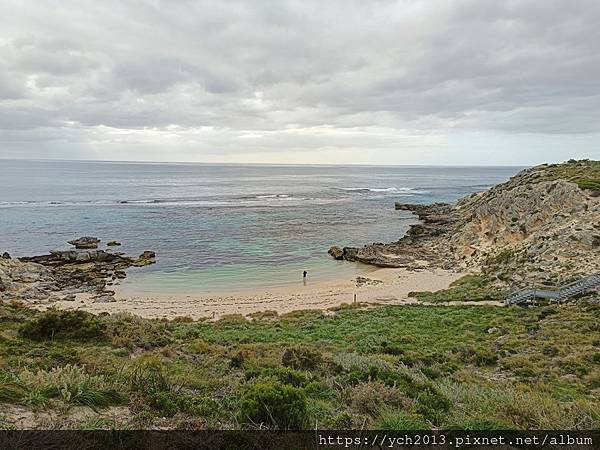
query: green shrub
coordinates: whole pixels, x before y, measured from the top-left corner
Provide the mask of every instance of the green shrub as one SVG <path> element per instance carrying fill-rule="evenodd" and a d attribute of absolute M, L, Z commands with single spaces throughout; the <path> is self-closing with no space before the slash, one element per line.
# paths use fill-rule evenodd
<path fill-rule="evenodd" d="M 415 412 L 430 420 L 435 423 L 441 422 L 445 414 L 450 408 L 451 404 L 448 398 L 436 388 L 432 385 L 424 390 L 418 395 L 416 404 L 414 408 Z"/>
<path fill-rule="evenodd" d="M 502 300 L 505 296 L 505 292 L 494 287 L 492 287 L 489 279 L 481 275 L 466 275 L 450 284 L 450 288 L 434 292 L 424 291 L 426 292 L 410 292 L 407 296 L 416 298 L 421 301 L 432 302 L 471 301 Z M 501 254 L 500 258 L 506 258 L 506 254 Z"/>
<path fill-rule="evenodd" d="M 0 371 L 0 402 L 18 402 L 22 398 L 25 393 L 25 391 L 19 381 L 18 377 L 11 373 Z"/>
<path fill-rule="evenodd" d="M 46 399 L 56 398 L 67 404 L 78 404 L 88 406 L 94 409 L 122 403 L 126 400 L 126 396 L 122 393 L 122 386 L 116 384 L 101 376 L 88 374 L 83 367 L 67 365 L 60 367 L 56 367 L 49 371 L 41 370 L 34 372 L 27 370 L 22 371 L 18 376 L 21 383 L 30 393 L 25 397 L 31 404 L 44 403 Z"/>
<path fill-rule="evenodd" d="M 341 430 L 352 429 L 356 427 L 354 417 L 350 413 L 346 412 L 342 412 L 334 416 L 327 420 L 327 425 L 330 429 L 337 430 Z"/>
<path fill-rule="evenodd" d="M 416 415 L 400 411 L 388 410 L 384 410 L 380 415 L 379 419 L 375 426 L 375 428 L 383 430 L 392 430 L 396 431 L 413 430 L 426 430 L 431 428 L 423 419 L 423 418 Z"/>
<path fill-rule="evenodd" d="M 307 346 L 296 346 L 294 347 L 290 347 L 285 350 L 282 356 L 282 362 L 284 366 L 296 369 L 313 370 L 322 362 L 322 354 L 317 350 Z"/>
<path fill-rule="evenodd" d="M 111 315 L 106 321 L 106 333 L 113 345 L 130 349 L 137 348 L 142 348 L 147 350 L 168 345 L 172 342 L 172 336 L 167 324 L 164 321 L 143 319 L 134 315 L 123 313 Z"/>
<path fill-rule="evenodd" d="M 52 308 L 25 322 L 19 329 L 21 335 L 32 340 L 63 339 L 86 341 L 93 339 L 100 339 L 105 337 L 105 325 L 101 320 L 89 313 L 78 310 L 60 310 Z"/>
<path fill-rule="evenodd" d="M 128 374 L 128 383 L 130 388 L 136 395 L 139 400 L 141 400 L 151 408 L 158 411 L 163 415 L 169 417 L 174 415 L 179 411 L 184 411 L 196 415 L 204 415 L 207 410 L 204 403 L 206 399 L 203 397 L 197 397 L 181 393 L 182 389 L 181 385 L 175 384 L 165 371 L 162 365 L 155 361 L 147 361 L 136 366 Z"/>
<path fill-rule="evenodd" d="M 374 415 L 378 411 L 386 407 L 390 407 L 406 409 L 411 406 L 412 401 L 402 394 L 398 388 L 386 385 L 379 381 L 372 381 L 365 383 L 361 383 L 353 387 L 350 391 L 350 404 L 354 410 L 362 414 Z"/>
<path fill-rule="evenodd" d="M 256 377 L 269 378 L 273 378 L 283 384 L 291 385 L 297 387 L 305 387 L 312 379 L 304 373 L 297 370 L 285 367 L 286 368 L 267 368 L 260 370 L 248 370 L 246 373 L 246 379 L 249 380 Z"/>
<path fill-rule="evenodd" d="M 509 430 L 511 427 L 495 420 L 483 419 L 472 419 L 455 425 L 451 425 L 445 428 L 449 430 Z"/>
<path fill-rule="evenodd" d="M 265 424 L 269 426 L 284 429 L 301 429 L 305 427 L 308 421 L 307 405 L 306 396 L 303 390 L 289 385 L 285 385 L 279 382 L 257 382 L 249 387 L 243 395 L 239 404 L 239 416 L 242 423 L 255 425 Z"/>

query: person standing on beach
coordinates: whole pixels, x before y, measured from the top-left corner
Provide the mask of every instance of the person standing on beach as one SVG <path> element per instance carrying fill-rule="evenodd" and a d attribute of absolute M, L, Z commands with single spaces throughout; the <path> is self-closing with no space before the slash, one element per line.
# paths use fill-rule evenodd
<path fill-rule="evenodd" d="M 306 280 L 307 276 L 307 272 L 305 269 L 303 272 L 303 279 Z"/>

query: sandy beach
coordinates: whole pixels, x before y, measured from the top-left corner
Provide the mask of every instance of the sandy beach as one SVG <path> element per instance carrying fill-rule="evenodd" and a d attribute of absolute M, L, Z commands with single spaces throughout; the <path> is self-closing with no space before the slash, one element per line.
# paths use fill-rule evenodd
<path fill-rule="evenodd" d="M 114 313 L 125 312 L 148 318 L 172 318 L 181 317 L 217 319 L 225 315 L 234 314 L 248 315 L 256 312 L 267 311 L 275 311 L 279 314 L 287 313 L 295 310 L 320 309 L 324 310 L 346 303 L 353 303 L 355 294 L 358 302 L 373 304 L 401 304 L 416 303 L 414 299 L 407 297 L 410 291 L 434 291 L 447 288 L 450 284 L 465 274 L 441 270 L 409 271 L 405 269 L 382 268 L 368 273 L 367 281 L 358 285 L 356 279 L 343 279 L 314 283 L 307 281 L 306 285 L 288 286 L 266 289 L 214 294 L 153 294 L 125 295 L 117 290 L 114 302 L 100 303 L 94 302 L 88 294 L 77 294 L 76 301 L 60 301 L 52 305 L 67 309 L 82 309 L 96 314 L 104 312 Z"/>

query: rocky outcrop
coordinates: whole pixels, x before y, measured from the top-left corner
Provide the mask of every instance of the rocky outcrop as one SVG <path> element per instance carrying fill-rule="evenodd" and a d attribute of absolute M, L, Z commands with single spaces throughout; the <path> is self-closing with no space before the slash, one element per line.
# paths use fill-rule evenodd
<path fill-rule="evenodd" d="M 68 241 L 69 244 L 74 245 L 76 249 L 97 249 L 100 242 L 100 240 L 95 237 L 85 236 L 78 239 Z"/>
<path fill-rule="evenodd" d="M 396 203 L 396 209 L 411 211 L 419 217 L 420 223 L 411 227 L 405 237 L 394 243 L 368 245 L 361 248 L 343 248 L 343 259 L 388 267 L 436 267 L 474 272 L 483 272 L 498 285 L 531 283 L 544 284 L 562 284 L 575 278 L 595 272 L 600 266 L 600 198 L 597 193 L 600 182 L 600 161 L 571 161 L 561 165 L 543 165 L 524 170 L 511 179 L 484 192 L 473 194 L 462 199 L 455 204 L 416 205 Z"/>
<path fill-rule="evenodd" d="M 414 204 L 396 203 L 394 209 L 415 212 L 421 223 L 411 226 L 405 237 L 396 242 L 385 244 L 381 243 L 368 245 L 361 247 L 344 247 L 342 258 L 349 261 L 356 261 L 381 267 L 403 267 L 413 269 L 419 269 L 432 266 L 450 268 L 455 264 L 454 259 L 448 249 L 440 245 L 440 237 L 447 235 L 458 222 L 458 216 L 453 207 L 447 204 L 418 205 Z"/>
<path fill-rule="evenodd" d="M 342 249 L 337 246 L 333 246 L 328 250 L 328 254 L 337 260 L 341 260 L 344 259 L 344 253 Z"/>
<path fill-rule="evenodd" d="M 548 179 L 546 171 L 557 166 L 539 166 L 520 173 L 507 182 L 494 187 L 486 192 L 472 195 L 458 202 L 456 208 L 462 219 L 461 226 L 451 234 L 449 241 L 462 267 L 479 267 L 500 280 L 505 279 L 519 284 L 526 280 L 540 284 L 562 284 L 572 279 L 595 272 L 600 266 L 600 199 L 593 190 L 583 189 L 575 182 L 562 179 Z M 573 163 L 558 166 L 565 171 Z"/>
<path fill-rule="evenodd" d="M 54 250 L 46 255 L 8 259 L 0 258 L 0 299 L 18 300 L 38 302 L 50 302 L 66 299 L 70 301 L 74 299 L 74 295 L 82 293 L 91 294 L 97 298 L 112 298 L 114 292 L 107 288 L 117 280 L 126 278 L 125 268 L 136 266 L 144 266 L 155 262 L 155 252 L 147 251 L 136 258 L 118 253 L 95 249 L 86 250 Z"/>
<path fill-rule="evenodd" d="M 113 241 L 115 240 L 111 241 L 108 241 L 106 245 L 110 247 L 115 246 L 121 246 L 121 243 L 117 241 Z"/>

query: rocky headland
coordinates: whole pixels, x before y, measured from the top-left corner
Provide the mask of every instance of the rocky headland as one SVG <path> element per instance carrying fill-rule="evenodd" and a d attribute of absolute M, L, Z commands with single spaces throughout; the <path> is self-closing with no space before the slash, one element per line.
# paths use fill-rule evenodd
<path fill-rule="evenodd" d="M 98 249 L 98 238 L 85 237 L 68 242 L 76 247 L 74 250 L 54 250 L 46 255 L 16 258 L 12 259 L 8 253 L 4 253 L 0 259 L 0 299 L 24 301 L 35 304 L 47 304 L 59 301 L 76 301 L 78 294 L 84 294 L 94 302 L 112 302 L 115 292 L 109 288 L 118 280 L 126 277 L 126 269 L 133 266 L 141 267 L 155 262 L 155 252 L 147 251 L 137 257 L 131 257 L 119 252 Z"/>
<path fill-rule="evenodd" d="M 542 165 L 524 170 L 509 180 L 486 191 L 470 195 L 453 204 L 420 205 L 396 203 L 395 209 L 412 211 L 420 220 L 420 224 L 412 226 L 406 235 L 398 241 L 387 244 L 374 244 L 361 247 L 331 248 L 330 253 L 334 258 L 386 267 L 403 267 L 411 269 L 440 268 L 480 274 L 493 285 L 501 287 L 530 283 L 545 285 L 561 284 L 597 271 L 600 266 L 600 161 L 578 160 L 561 164 Z"/>

